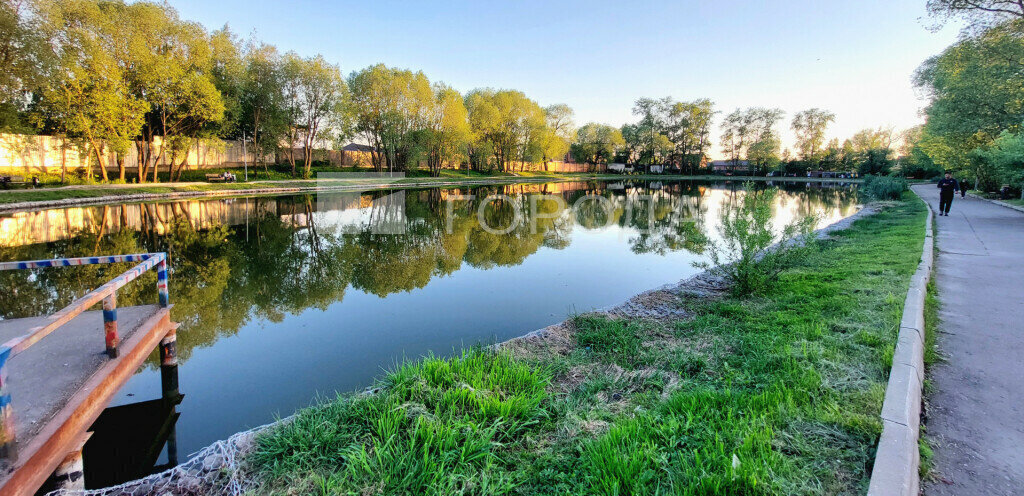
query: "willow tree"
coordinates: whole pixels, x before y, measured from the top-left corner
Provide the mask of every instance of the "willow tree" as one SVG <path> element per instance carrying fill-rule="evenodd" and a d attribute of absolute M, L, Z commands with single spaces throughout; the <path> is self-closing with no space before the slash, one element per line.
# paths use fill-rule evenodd
<path fill-rule="evenodd" d="M 576 160 L 589 164 L 606 164 L 613 160 L 616 154 L 625 144 L 621 131 L 612 126 L 596 123 L 588 123 L 577 130 L 575 140 L 571 148 L 572 154 Z"/>
<path fill-rule="evenodd" d="M 564 157 L 568 152 L 575 136 L 575 126 L 573 121 L 574 113 L 571 107 L 565 104 L 556 104 L 544 108 L 545 116 L 545 128 L 541 138 L 541 148 L 545 163 Z"/>
<path fill-rule="evenodd" d="M 314 147 L 320 142 L 330 141 L 332 133 L 345 133 L 348 125 L 346 112 L 349 104 L 349 95 L 348 88 L 337 66 L 328 63 L 318 55 L 304 60 L 299 77 L 299 92 L 300 120 L 297 126 L 303 130 L 304 162 L 304 177 L 310 178 Z"/>
<path fill-rule="evenodd" d="M 795 114 L 790 125 L 796 136 L 795 146 L 801 159 L 808 162 L 820 162 L 822 158 L 823 146 L 828 125 L 835 120 L 835 114 L 829 111 L 817 108 L 812 108 Z"/>
<path fill-rule="evenodd" d="M 239 130 L 243 137 L 251 138 L 253 147 L 257 160 L 263 164 L 265 173 L 269 174 L 265 158 L 269 152 L 277 150 L 281 141 L 286 137 L 288 128 L 288 115 L 284 93 L 283 66 L 282 57 L 272 45 L 250 42 L 243 57 L 244 71 L 242 77 L 239 105 Z"/>
<path fill-rule="evenodd" d="M 473 135 L 468 122 L 468 112 L 464 104 L 462 96 L 459 92 L 443 84 L 439 83 L 434 85 L 434 103 L 425 109 L 423 119 L 424 127 L 418 131 L 417 140 L 422 148 L 431 175 L 438 176 L 442 167 L 446 165 L 457 165 L 465 156 L 466 148 Z"/>
<path fill-rule="evenodd" d="M 528 162 L 534 152 L 539 153 L 539 141 L 546 123 L 544 110 L 535 102 L 527 97 L 521 92 L 513 90 L 495 90 L 487 88 L 472 90 L 465 98 L 471 129 L 490 150 L 500 170 L 505 171 L 511 170 L 512 163 L 517 160 Z"/>
<path fill-rule="evenodd" d="M 0 0 L 0 68 L 0 120 L 0 131 L 20 130 L 25 126 L 20 114 L 27 108 L 30 94 L 46 84 L 50 70 L 54 61 L 54 54 L 50 46 L 49 36 L 52 32 L 47 25 L 46 4 L 40 0 Z"/>
<path fill-rule="evenodd" d="M 41 90 L 35 118 L 61 135 L 84 144 L 89 156 L 95 159 L 103 180 L 107 180 L 107 152 L 114 152 L 117 161 L 120 181 L 125 179 L 124 157 L 143 126 L 145 113 L 151 108 L 148 103 L 133 93 L 127 69 L 117 59 L 117 45 L 118 28 L 115 18 L 97 4 L 91 2 L 55 3 L 49 13 L 49 28 L 53 30 L 53 42 L 58 56 L 56 69 Z"/>
<path fill-rule="evenodd" d="M 390 171 L 405 169 L 414 145 L 413 132 L 424 127 L 424 112 L 435 105 L 435 96 L 428 79 L 423 73 L 391 68 L 379 63 L 352 74 L 348 80 L 351 98 L 354 128 L 373 148 L 371 157 L 374 168 L 379 171 L 386 168 Z"/>

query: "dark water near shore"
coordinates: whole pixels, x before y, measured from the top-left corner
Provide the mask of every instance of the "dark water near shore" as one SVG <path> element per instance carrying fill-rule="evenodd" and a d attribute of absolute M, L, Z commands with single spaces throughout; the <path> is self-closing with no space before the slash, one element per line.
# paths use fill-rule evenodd
<path fill-rule="evenodd" d="M 185 395 L 176 429 L 177 449 L 182 458 L 214 441 L 289 414 L 323 396 L 361 389 L 398 361 L 430 353 L 447 354 L 463 346 L 500 341 L 558 322 L 572 314 L 616 304 L 639 292 L 691 276 L 709 238 L 715 239 L 722 203 L 742 193 L 740 184 L 681 181 L 585 181 L 446 189 L 395 190 L 363 193 L 205 200 L 61 209 L 0 215 L 0 261 L 124 253 L 168 251 L 171 263 L 170 292 L 173 319 L 181 323 L 178 333 L 180 391 Z M 128 266 L 90 267 L 0 273 L 0 318 L 49 314 Z M 813 212 L 826 224 L 852 214 L 857 207 L 855 186 L 844 184 L 796 183 L 783 186 L 774 215 L 779 223 Z M 160 373 L 153 358 L 122 389 L 115 406 L 160 397 Z M 118 292 L 119 305 L 156 302 L 152 273 Z M 552 197 L 531 204 L 531 194 L 553 195 L 576 207 L 559 212 Z M 491 194 L 508 195 L 490 203 L 481 200 Z"/>

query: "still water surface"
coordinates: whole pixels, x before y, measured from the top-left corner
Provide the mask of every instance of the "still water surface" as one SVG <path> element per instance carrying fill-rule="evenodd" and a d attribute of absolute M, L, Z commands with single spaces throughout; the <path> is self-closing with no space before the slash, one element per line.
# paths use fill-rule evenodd
<path fill-rule="evenodd" d="M 501 341 L 562 320 L 569 315 L 618 303 L 637 293 L 693 275 L 708 238 L 715 239 L 722 203 L 743 193 L 738 183 L 591 181 L 461 188 L 205 200 L 59 209 L 0 216 L 0 261 L 107 254 L 168 251 L 173 271 L 170 282 L 173 319 L 183 324 L 178 331 L 180 390 L 185 396 L 176 432 L 178 451 L 183 456 L 233 433 L 286 416 L 321 397 L 364 388 L 400 359 L 452 352 L 462 346 Z M 11 318 L 50 313 L 127 267 L 92 267 L 0 273 L 0 317 Z M 857 207 L 854 185 L 797 183 L 783 186 L 774 211 L 778 223 L 813 212 L 826 224 L 852 214 Z M 153 359 L 126 384 L 115 405 L 160 397 L 160 373 Z M 144 279 L 119 292 L 119 305 L 156 301 L 151 279 Z M 532 211 L 527 194 L 552 194 L 579 208 L 557 212 L 555 200 L 541 200 Z M 488 194 L 508 194 L 506 200 L 480 204 Z M 491 231 L 480 226 L 480 211 Z"/>

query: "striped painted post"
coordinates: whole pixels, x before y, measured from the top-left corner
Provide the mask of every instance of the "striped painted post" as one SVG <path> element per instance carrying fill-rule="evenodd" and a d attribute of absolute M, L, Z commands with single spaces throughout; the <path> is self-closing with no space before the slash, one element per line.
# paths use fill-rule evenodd
<path fill-rule="evenodd" d="M 163 256 L 157 264 L 157 288 L 160 307 L 169 307 L 168 277 L 167 272 L 167 263 L 166 256 Z"/>
<path fill-rule="evenodd" d="M 159 347 L 161 363 L 161 377 L 162 395 L 163 399 L 171 401 L 177 401 L 179 397 L 178 372 L 177 356 L 176 351 L 176 330 L 170 330 L 161 341 Z"/>
<path fill-rule="evenodd" d="M 8 459 L 12 460 L 16 458 L 15 429 L 15 425 L 8 382 L 8 359 L 10 359 L 12 348 L 5 346 L 0 351 L 0 458 Z"/>
<path fill-rule="evenodd" d="M 117 320 L 117 315 L 116 292 L 113 292 L 102 301 L 106 352 L 110 358 L 116 358 L 118 355 L 118 346 L 119 342 Z"/>

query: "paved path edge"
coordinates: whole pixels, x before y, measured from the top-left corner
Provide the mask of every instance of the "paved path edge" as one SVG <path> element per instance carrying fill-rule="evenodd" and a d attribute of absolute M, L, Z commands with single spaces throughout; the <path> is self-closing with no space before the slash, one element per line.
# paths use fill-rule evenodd
<path fill-rule="evenodd" d="M 992 199 L 986 198 L 976 194 L 972 193 L 968 193 L 968 196 L 985 201 L 1021 212 L 1024 212 L 1024 207 L 1019 206 L 1015 205 L 999 200 Z"/>
<path fill-rule="evenodd" d="M 868 492 L 868 496 L 915 496 L 919 494 L 920 480 L 919 474 L 920 456 L 918 444 L 924 373 L 924 316 L 925 298 L 934 263 L 933 212 L 929 204 L 925 228 L 925 237 L 921 259 L 907 293 L 881 415 L 883 427 L 876 454 Z"/>

